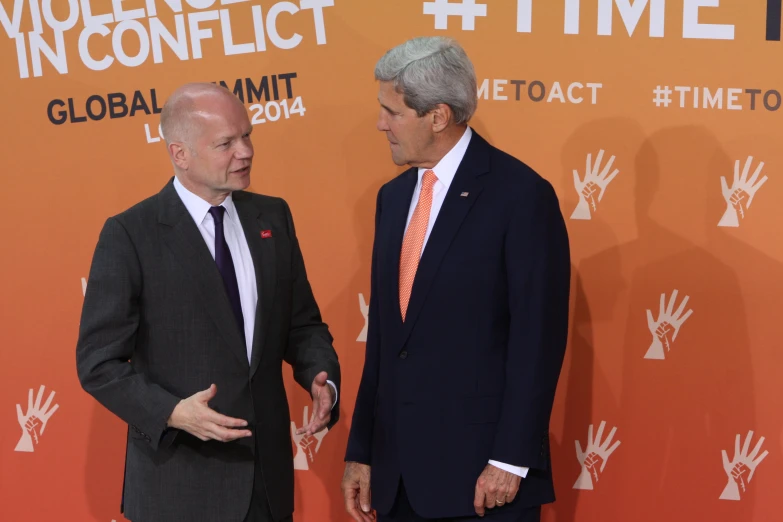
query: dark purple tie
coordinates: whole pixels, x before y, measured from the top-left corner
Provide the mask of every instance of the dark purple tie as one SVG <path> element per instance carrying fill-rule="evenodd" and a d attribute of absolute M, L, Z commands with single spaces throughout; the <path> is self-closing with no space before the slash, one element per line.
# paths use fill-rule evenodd
<path fill-rule="evenodd" d="M 213 218 L 215 226 L 215 259 L 218 269 L 221 274 L 227 294 L 244 343 L 245 341 L 244 323 L 237 279 L 232 257 L 226 241 L 224 233 L 223 220 L 225 208 L 221 206 L 211 207 L 209 211 Z"/>

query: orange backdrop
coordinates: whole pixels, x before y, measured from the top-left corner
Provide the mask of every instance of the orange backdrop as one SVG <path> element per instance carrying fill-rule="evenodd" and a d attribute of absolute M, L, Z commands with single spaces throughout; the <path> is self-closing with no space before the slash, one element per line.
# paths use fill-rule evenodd
<path fill-rule="evenodd" d="M 339 488 L 345 444 L 364 355 L 362 301 L 369 302 L 369 270 L 375 195 L 381 184 L 396 175 L 384 136 L 375 130 L 377 107 L 373 65 L 387 49 L 415 35 L 449 34 L 462 42 L 475 65 L 482 94 L 473 127 L 497 146 L 527 162 L 555 185 L 568 224 L 573 254 L 573 292 L 570 340 L 550 428 L 558 501 L 543 512 L 545 521 L 779 521 L 783 461 L 780 325 L 783 308 L 783 242 L 776 236 L 783 219 L 783 171 L 779 0 L 565 0 L 561 1 L 173 0 L 0 0 L 0 21 L 9 38 L 0 44 L 3 190 L 0 318 L 0 521 L 119 521 L 126 426 L 81 390 L 75 372 L 75 347 L 83 290 L 97 236 L 105 218 L 160 190 L 172 173 L 158 130 L 158 110 L 172 91 L 185 81 L 222 81 L 242 95 L 255 122 L 256 159 L 251 190 L 285 197 L 292 206 L 310 277 L 343 365 L 342 420 L 318 442 L 296 444 L 296 521 L 346 521 Z M 309 398 L 288 376 L 292 420 L 299 427 Z M 421 434 L 425 445 L 449 434 Z M 35 411 L 46 425 L 25 425 Z"/>

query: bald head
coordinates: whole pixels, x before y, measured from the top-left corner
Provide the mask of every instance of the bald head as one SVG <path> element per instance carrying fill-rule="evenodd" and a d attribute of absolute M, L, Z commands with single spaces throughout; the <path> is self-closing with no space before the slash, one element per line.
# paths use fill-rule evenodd
<path fill-rule="evenodd" d="M 187 189 L 213 205 L 219 205 L 232 191 L 243 190 L 249 186 L 252 161 L 254 153 L 250 136 L 253 128 L 246 108 L 233 94 L 223 87 L 208 83 L 198 83 L 183 85 L 171 95 L 164 106 L 161 116 L 161 129 L 176 176 Z"/>
<path fill-rule="evenodd" d="M 241 110 L 245 113 L 245 108 L 237 98 L 224 87 L 211 83 L 190 83 L 180 87 L 168 98 L 161 112 L 161 129 L 163 137 L 167 144 L 174 142 L 183 143 L 192 148 L 194 142 L 199 118 L 207 118 L 215 114 L 226 110 L 231 111 Z"/>

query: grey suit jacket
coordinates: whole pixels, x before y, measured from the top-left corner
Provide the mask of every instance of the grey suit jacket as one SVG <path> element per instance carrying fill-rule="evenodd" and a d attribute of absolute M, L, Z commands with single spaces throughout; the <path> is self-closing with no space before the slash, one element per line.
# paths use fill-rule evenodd
<path fill-rule="evenodd" d="M 253 490 L 267 497 L 275 520 L 292 514 L 294 481 L 289 409 L 283 380 L 282 361 L 292 364 L 295 379 L 308 393 L 315 375 L 325 370 L 340 392 L 340 368 L 327 325 L 323 323 L 308 281 L 289 206 L 281 199 L 238 191 L 232 195 L 253 258 L 259 295 L 250 363 L 219 272 L 198 228 L 174 189 L 173 177 L 160 193 L 105 221 L 93 258 L 83 306 L 76 357 L 78 375 L 84 390 L 129 425 L 122 507 L 126 517 L 134 521 L 242 521 L 248 510 Z M 177 403 L 215 383 L 218 391 L 209 406 L 221 414 L 248 420 L 253 437 L 230 442 L 202 441 L 184 431 L 167 428 L 167 420 Z M 259 459 L 264 477 L 254 477 L 255 458 Z M 330 428 L 338 419 L 339 403 L 333 408 Z M 271 231 L 271 237 L 262 237 L 261 231 Z"/>

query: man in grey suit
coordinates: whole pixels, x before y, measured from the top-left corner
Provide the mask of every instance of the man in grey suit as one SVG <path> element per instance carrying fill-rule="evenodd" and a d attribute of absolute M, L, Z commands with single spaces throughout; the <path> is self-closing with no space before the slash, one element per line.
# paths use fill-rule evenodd
<path fill-rule="evenodd" d="M 323 323 L 309 283 L 289 207 L 283 199 L 248 193 L 253 153 L 250 122 L 245 107 L 227 89 L 211 84 L 189 84 L 175 91 L 164 107 L 160 121 L 175 175 L 160 192 L 106 221 L 97 243 L 87 285 L 76 352 L 78 376 L 84 389 L 128 425 L 122 510 L 132 522 L 176 521 L 261 522 L 292 520 L 294 480 L 289 408 L 283 381 L 282 361 L 291 364 L 296 382 L 313 395 L 313 418 L 297 433 L 308 437 L 338 421 L 340 368 L 327 325 Z"/>

